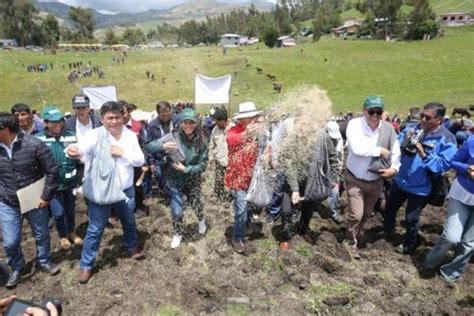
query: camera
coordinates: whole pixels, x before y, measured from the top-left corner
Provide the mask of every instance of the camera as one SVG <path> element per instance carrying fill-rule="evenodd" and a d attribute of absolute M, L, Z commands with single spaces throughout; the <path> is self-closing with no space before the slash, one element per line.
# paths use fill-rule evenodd
<path fill-rule="evenodd" d="M 4 316 L 12 316 L 23 315 L 25 311 L 28 307 L 35 307 L 40 308 L 46 311 L 50 315 L 49 311 L 46 306 L 48 302 L 52 303 L 56 308 L 58 312 L 58 316 L 62 314 L 62 306 L 59 300 L 54 298 L 44 300 L 42 304 L 36 304 L 32 302 L 24 300 L 18 298 L 14 298 L 12 302 L 8 305 L 5 311 Z"/>
<path fill-rule="evenodd" d="M 408 154 L 410 154 L 414 155 L 416 152 L 416 145 L 422 141 L 424 135 L 424 131 L 423 129 L 419 129 L 417 130 L 411 130 L 406 133 L 405 138 L 401 146 Z"/>

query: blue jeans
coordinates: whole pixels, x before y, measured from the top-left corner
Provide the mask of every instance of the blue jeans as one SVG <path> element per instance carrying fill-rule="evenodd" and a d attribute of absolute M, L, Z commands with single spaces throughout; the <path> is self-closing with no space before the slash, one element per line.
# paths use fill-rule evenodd
<path fill-rule="evenodd" d="M 398 210 L 403 203 L 407 201 L 406 211 L 405 209 L 406 231 L 403 246 L 407 248 L 411 248 L 415 246 L 417 241 L 417 235 L 419 227 L 419 221 L 423 208 L 426 206 L 428 197 L 408 193 L 399 188 L 396 182 L 394 180 L 393 182 L 389 199 L 387 202 L 384 217 L 384 230 L 388 233 L 393 233 L 396 225 L 396 217 Z"/>
<path fill-rule="evenodd" d="M 334 218 L 338 216 L 340 212 L 339 187 L 339 183 L 338 183 L 331 189 L 330 194 L 327 199 L 328 206 L 330 210 L 330 215 L 333 219 Z"/>
<path fill-rule="evenodd" d="M 3 244 L 8 263 L 12 270 L 19 271 L 23 269 L 26 264 L 21 248 L 22 226 L 23 216 L 27 218 L 31 227 L 36 244 L 36 258 L 39 265 L 47 264 L 50 260 L 50 238 L 48 225 L 49 219 L 48 208 L 34 209 L 22 216 L 19 209 L 0 202 L 0 221 L 2 222 Z"/>
<path fill-rule="evenodd" d="M 173 227 L 176 234 L 182 234 L 183 230 L 183 216 L 185 204 L 190 204 L 194 211 L 199 221 L 204 220 L 203 206 L 201 196 L 201 183 L 197 181 L 193 181 L 192 183 L 188 183 L 183 187 L 181 187 L 167 183 L 165 187 L 166 192 L 169 197 L 173 223 Z"/>
<path fill-rule="evenodd" d="M 452 282 L 458 280 L 461 276 L 474 251 L 474 206 L 467 205 L 455 199 L 450 199 L 448 203 L 447 214 L 447 218 L 445 222 L 443 231 L 437 243 L 425 258 L 424 267 L 432 269 L 438 267 L 441 263 L 445 255 L 451 248 L 456 247 L 453 260 L 449 263 L 441 266 L 440 271 L 445 279 Z"/>
<path fill-rule="evenodd" d="M 163 164 L 161 163 L 156 163 L 154 164 L 155 168 L 155 176 L 160 190 L 165 190 L 165 181 L 163 177 Z"/>
<path fill-rule="evenodd" d="M 74 231 L 75 225 L 75 197 L 73 193 L 73 189 L 71 188 L 61 191 L 57 191 L 56 197 L 50 201 L 50 208 L 53 216 L 55 220 L 56 226 L 57 231 L 60 238 L 65 238 L 70 233 Z"/>
<path fill-rule="evenodd" d="M 243 241 L 245 236 L 247 226 L 248 216 L 248 204 L 245 198 L 248 193 L 244 190 L 236 190 L 232 190 L 234 213 L 233 239 L 233 240 L 237 242 Z"/>
<path fill-rule="evenodd" d="M 274 219 L 278 218 L 281 214 L 282 210 L 283 196 L 285 191 L 286 180 L 286 175 L 282 172 L 278 172 L 276 176 L 273 193 L 271 206 L 268 209 L 268 216 L 269 216 L 273 219 Z"/>
<path fill-rule="evenodd" d="M 143 180 L 142 185 L 144 196 L 144 198 L 148 198 L 152 196 L 152 183 L 151 172 L 146 172 Z"/>
<path fill-rule="evenodd" d="M 89 201 L 89 223 L 84 241 L 84 243 L 79 268 L 89 270 L 93 268 L 100 244 L 101 239 L 109 217 L 112 208 L 114 208 L 121 222 L 123 231 L 123 246 L 127 251 L 131 251 L 137 248 L 138 244 L 138 240 L 134 214 L 135 205 L 134 200 L 135 191 L 133 186 L 124 191 L 125 195 L 130 199 L 127 201 L 122 201 L 109 205 L 99 205 Z"/>

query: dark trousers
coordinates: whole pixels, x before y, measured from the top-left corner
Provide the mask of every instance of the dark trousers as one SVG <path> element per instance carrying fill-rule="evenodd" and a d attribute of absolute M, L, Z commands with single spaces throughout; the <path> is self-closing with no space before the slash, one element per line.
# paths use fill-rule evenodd
<path fill-rule="evenodd" d="M 309 225 L 312 217 L 313 211 L 317 209 L 318 205 L 316 202 L 302 201 L 297 205 L 292 204 L 291 199 L 291 191 L 288 185 L 283 195 L 282 208 L 282 221 L 283 225 L 282 238 L 284 240 L 290 240 L 295 233 L 301 235 L 306 235 L 309 231 Z M 294 225 L 294 216 L 300 211 L 300 219 L 298 224 Z M 300 196 L 304 195 L 305 182 L 304 184 L 300 184 Z"/>
<path fill-rule="evenodd" d="M 136 205 L 135 210 L 139 210 L 140 209 L 145 210 L 145 207 L 143 203 L 144 197 L 143 185 L 137 186 L 134 185 L 141 175 L 142 172 L 141 167 L 134 167 L 134 181 L 133 185 L 135 186 L 135 199 Z"/>
<path fill-rule="evenodd" d="M 228 194 L 226 190 L 225 189 L 224 182 L 224 178 L 226 170 L 226 167 L 221 166 L 220 164 L 216 162 L 215 165 L 215 173 L 214 188 L 214 192 L 217 197 L 221 200 L 227 200 L 228 198 Z"/>
<path fill-rule="evenodd" d="M 406 211 L 405 209 L 406 231 L 403 243 L 403 247 L 410 248 L 415 246 L 417 242 L 417 235 L 419 227 L 419 221 L 423 208 L 426 206 L 428 197 L 407 193 L 400 188 L 395 181 L 393 181 L 390 196 L 387 202 L 384 217 L 384 230 L 388 233 L 393 233 L 396 225 L 396 218 L 398 210 L 403 203 L 407 201 Z"/>

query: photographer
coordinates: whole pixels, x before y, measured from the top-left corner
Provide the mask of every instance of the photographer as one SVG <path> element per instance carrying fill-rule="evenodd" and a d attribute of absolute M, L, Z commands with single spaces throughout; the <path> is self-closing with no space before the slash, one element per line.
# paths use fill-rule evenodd
<path fill-rule="evenodd" d="M 49 311 L 49 312 L 39 307 L 32 307 L 32 306 L 27 308 L 24 313 L 23 316 L 57 316 L 59 315 L 58 310 L 55 305 L 51 302 L 46 303 L 46 307 Z M 17 296 L 9 296 L 0 300 L 0 316 L 4 315 L 6 310 L 11 303 L 13 302 L 16 297 Z"/>
<path fill-rule="evenodd" d="M 398 174 L 394 179 L 384 215 L 384 228 L 386 236 L 393 235 L 395 228 L 397 211 L 403 203 L 407 201 L 405 214 L 406 218 L 406 231 L 403 243 L 396 248 L 396 252 L 404 254 L 410 253 L 417 247 L 417 235 L 420 215 L 427 202 L 433 186 L 430 177 L 440 175 L 449 169 L 449 163 L 456 152 L 456 141 L 454 135 L 447 130 L 442 124 L 446 109 L 441 103 L 432 102 L 425 105 L 420 116 L 421 120 L 419 125 L 414 128 L 404 130 L 399 136 L 399 140 L 402 150 L 401 166 Z"/>

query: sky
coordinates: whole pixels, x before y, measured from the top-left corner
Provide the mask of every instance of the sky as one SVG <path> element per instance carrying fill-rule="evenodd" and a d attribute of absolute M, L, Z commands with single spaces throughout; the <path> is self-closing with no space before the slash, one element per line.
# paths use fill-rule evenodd
<path fill-rule="evenodd" d="M 81 6 L 95 9 L 100 12 L 107 14 L 107 13 L 124 12 L 132 13 L 146 11 L 150 9 L 165 9 L 185 2 L 188 0 L 149 0 L 145 1 L 127 0 L 39 0 L 39 2 L 59 2 L 74 6 Z M 224 2 L 249 2 L 249 0 L 218 0 Z M 265 0 L 271 2 L 275 2 L 275 0 Z"/>

